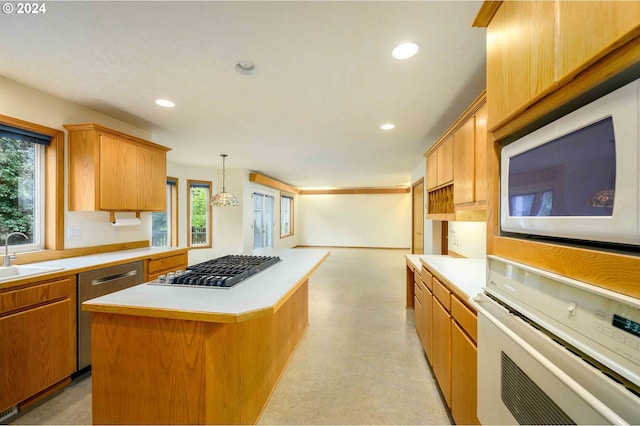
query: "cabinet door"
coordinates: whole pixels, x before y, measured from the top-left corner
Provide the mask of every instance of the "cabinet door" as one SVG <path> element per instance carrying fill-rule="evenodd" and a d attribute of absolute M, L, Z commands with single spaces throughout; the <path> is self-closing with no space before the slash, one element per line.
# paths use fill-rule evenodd
<path fill-rule="evenodd" d="M 430 154 L 427 158 L 426 163 L 426 184 L 427 190 L 433 189 L 438 186 L 437 175 L 437 150 Z"/>
<path fill-rule="evenodd" d="M 164 211 L 166 208 L 166 153 L 159 150 L 138 146 L 137 151 L 138 201 L 137 202 L 138 210 L 151 211 Z"/>
<path fill-rule="evenodd" d="M 471 203 L 475 201 L 475 117 L 471 117 L 455 132 L 453 137 L 454 147 L 454 204 Z"/>
<path fill-rule="evenodd" d="M 418 283 L 414 283 L 415 298 L 414 303 L 414 320 L 417 333 L 422 341 L 423 335 L 423 313 L 422 294 L 421 287 Z"/>
<path fill-rule="evenodd" d="M 437 186 L 442 185 L 453 181 L 454 175 L 453 161 L 454 147 L 453 136 L 451 136 L 436 150 L 438 151 L 437 158 Z"/>
<path fill-rule="evenodd" d="M 131 143 L 105 134 L 100 134 L 100 171 L 99 175 L 100 183 L 100 210 L 128 210 L 133 211 L 138 210 L 137 181 L 137 146 Z"/>
<path fill-rule="evenodd" d="M 640 2 L 634 1 L 559 1 L 558 49 L 558 79 L 584 67 L 601 51 L 640 25 Z"/>
<path fill-rule="evenodd" d="M 487 152 L 487 107 L 485 103 L 475 114 L 475 186 L 474 184 L 475 194 L 474 201 L 478 202 L 487 200 L 488 183 L 487 178 L 488 173 Z"/>
<path fill-rule="evenodd" d="M 451 410 L 453 418 L 457 424 L 480 424 L 477 415 L 477 349 L 473 341 L 469 338 L 455 321 L 452 321 L 451 338 L 451 363 L 453 367 L 451 371 Z"/>
<path fill-rule="evenodd" d="M 543 91 L 551 87 L 554 81 L 554 51 L 555 1 L 503 1 L 487 29 L 487 80 L 488 128 L 492 127 L 510 114 L 523 107 Z"/>
<path fill-rule="evenodd" d="M 451 407 L 451 319 L 449 314 L 436 298 L 433 298 L 432 325 L 432 367 L 435 375 L 448 406 Z"/>
<path fill-rule="evenodd" d="M 75 328 L 70 324 L 75 310 L 75 305 L 70 298 L 60 301 L 0 318 L 0 412 L 19 403 L 52 385 L 70 376 L 74 372 L 75 359 L 74 344 Z"/>
<path fill-rule="evenodd" d="M 422 343 L 423 349 L 430 363 L 432 358 L 433 334 L 433 296 L 431 292 L 428 288 L 423 288 L 423 303 L 422 310 L 424 329 Z"/>

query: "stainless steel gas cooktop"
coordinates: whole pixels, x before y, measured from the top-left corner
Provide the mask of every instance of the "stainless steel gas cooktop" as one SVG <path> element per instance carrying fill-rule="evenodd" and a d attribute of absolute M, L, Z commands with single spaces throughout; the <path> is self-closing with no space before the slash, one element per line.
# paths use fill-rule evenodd
<path fill-rule="evenodd" d="M 149 284 L 162 285 L 170 285 L 196 287 L 225 288 L 229 288 L 241 282 L 247 278 L 258 273 L 282 260 L 277 256 L 233 255 L 228 255 L 190 266 L 184 272 L 180 271 L 164 276 L 160 276 L 157 281 Z"/>

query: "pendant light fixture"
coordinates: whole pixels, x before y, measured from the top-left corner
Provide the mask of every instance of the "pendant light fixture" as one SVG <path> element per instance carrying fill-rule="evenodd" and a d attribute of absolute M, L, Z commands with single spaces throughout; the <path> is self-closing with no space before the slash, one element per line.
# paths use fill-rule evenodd
<path fill-rule="evenodd" d="M 221 154 L 223 161 L 223 180 L 222 191 L 214 195 L 210 200 L 209 204 L 213 206 L 225 207 L 238 206 L 239 204 L 235 196 L 231 194 L 226 192 L 225 187 L 225 160 L 227 156 L 226 154 Z"/>

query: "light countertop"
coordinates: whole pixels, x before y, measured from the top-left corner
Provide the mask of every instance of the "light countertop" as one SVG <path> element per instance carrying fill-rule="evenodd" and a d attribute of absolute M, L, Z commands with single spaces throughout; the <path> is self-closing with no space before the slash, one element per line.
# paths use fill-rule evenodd
<path fill-rule="evenodd" d="M 274 312 L 283 299 L 294 289 L 303 283 L 311 274 L 330 254 L 328 250 L 312 249 L 256 249 L 250 254 L 274 256 L 279 256 L 282 260 L 257 274 L 228 289 L 158 285 L 146 283 L 100 297 L 83 303 L 83 310 L 146 316 L 192 319 L 216 322 L 235 322 L 259 315 L 265 311 Z"/>
<path fill-rule="evenodd" d="M 31 282 L 57 278 L 62 276 L 75 274 L 89 270 L 130 262 L 147 259 L 152 259 L 158 257 L 163 257 L 188 251 L 188 248 L 172 247 L 145 247 L 143 248 L 131 249 L 58 259 L 40 262 L 30 263 L 29 266 L 40 266 L 62 268 L 54 271 L 35 275 L 29 275 L 22 277 L 18 276 L 14 279 L 10 279 L 0 282 L 0 289 L 5 289 Z"/>
<path fill-rule="evenodd" d="M 436 255 L 404 255 L 414 268 L 420 268 L 424 265 L 441 280 L 445 280 L 450 285 L 459 289 L 466 298 L 473 297 L 482 292 L 486 284 L 486 259 L 482 258 L 457 258 L 448 256 Z"/>

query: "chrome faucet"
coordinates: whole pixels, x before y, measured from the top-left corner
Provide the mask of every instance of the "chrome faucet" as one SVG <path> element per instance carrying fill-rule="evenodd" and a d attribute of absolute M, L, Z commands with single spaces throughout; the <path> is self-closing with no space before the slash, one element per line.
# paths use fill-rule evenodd
<path fill-rule="evenodd" d="M 30 238 L 28 236 L 21 232 L 14 232 L 7 234 L 5 238 L 5 253 L 3 265 L 5 267 L 11 266 L 11 260 L 13 260 L 17 258 L 15 255 L 11 256 L 8 253 L 9 238 L 14 235 L 21 235 L 26 239 Z"/>

